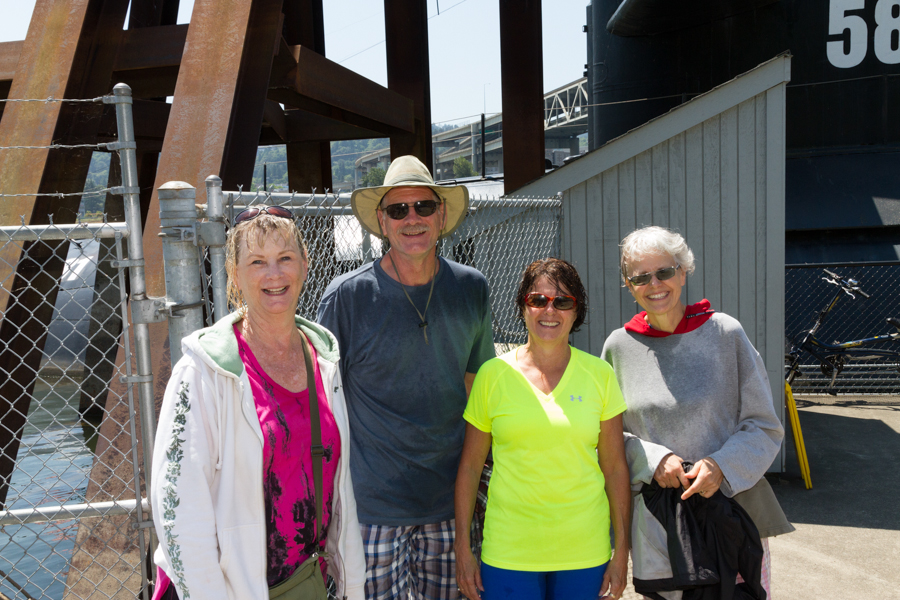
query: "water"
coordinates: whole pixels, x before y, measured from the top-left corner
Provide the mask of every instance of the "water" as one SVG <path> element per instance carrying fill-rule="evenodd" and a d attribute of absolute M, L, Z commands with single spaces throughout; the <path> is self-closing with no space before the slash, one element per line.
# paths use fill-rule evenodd
<path fill-rule="evenodd" d="M 34 389 L 7 497 L 8 509 L 28 509 L 39 506 L 83 503 L 94 456 L 96 424 L 85 423 L 79 414 L 80 389 L 77 382 L 66 375 L 80 376 L 85 353 L 100 245 L 95 239 L 70 244 L 54 312 L 45 346 L 46 355 Z M 11 599 L 61 600 L 78 529 L 77 520 L 0 527 L 0 592 Z"/>
<path fill-rule="evenodd" d="M 81 421 L 77 408 L 81 390 L 71 380 L 62 379 L 52 387 L 40 381 L 36 384 L 8 494 L 9 509 L 24 509 L 44 505 L 55 505 L 84 502 L 88 479 L 93 460 L 93 454 L 87 442 L 93 438 L 94 426 Z M 0 577 L 0 592 L 12 599 L 58 600 L 62 598 L 78 525 L 77 520 L 0 527 L 0 568 L 8 577 Z M 9 582 L 8 578 L 24 588 L 25 594 Z"/>

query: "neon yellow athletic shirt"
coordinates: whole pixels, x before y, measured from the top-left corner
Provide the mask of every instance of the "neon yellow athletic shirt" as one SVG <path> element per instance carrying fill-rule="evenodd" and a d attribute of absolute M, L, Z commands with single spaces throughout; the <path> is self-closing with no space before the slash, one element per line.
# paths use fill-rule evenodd
<path fill-rule="evenodd" d="M 518 369 L 514 351 L 488 361 L 478 370 L 463 418 L 480 430 L 491 433 L 494 464 L 488 495 L 482 561 L 497 568 L 526 571 L 550 571 L 592 568 L 606 563 L 611 557 L 609 508 L 597 455 L 597 446 L 601 423 L 625 411 L 626 406 L 612 368 L 602 359 L 572 348 L 570 361 L 557 387 L 548 395 L 535 388 Z"/>

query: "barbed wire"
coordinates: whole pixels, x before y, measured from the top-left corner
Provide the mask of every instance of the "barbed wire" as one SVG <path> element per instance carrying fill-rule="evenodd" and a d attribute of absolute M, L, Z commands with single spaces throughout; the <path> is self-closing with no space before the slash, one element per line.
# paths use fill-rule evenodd
<path fill-rule="evenodd" d="M 56 102 L 79 103 L 103 103 L 104 99 L 112 97 L 107 95 L 99 97 L 87 99 L 65 99 L 49 97 L 44 99 L 0 99 L 0 103 L 47 103 Z"/>
<path fill-rule="evenodd" d="M 96 143 L 92 144 L 53 144 L 42 146 L 0 146 L 0 150 L 9 150 L 14 149 L 19 150 L 30 149 L 83 149 L 106 150 L 113 150 L 118 149 L 118 145 L 111 148 L 109 143 Z"/>
<path fill-rule="evenodd" d="M 116 188 L 103 188 L 103 189 L 88 191 L 68 193 L 54 192 L 41 192 L 17 194 L 12 194 L 0 193 L 0 198 L 27 197 L 34 197 L 41 196 L 63 198 L 63 197 L 86 196 L 98 195 L 106 193 L 115 192 Z"/>

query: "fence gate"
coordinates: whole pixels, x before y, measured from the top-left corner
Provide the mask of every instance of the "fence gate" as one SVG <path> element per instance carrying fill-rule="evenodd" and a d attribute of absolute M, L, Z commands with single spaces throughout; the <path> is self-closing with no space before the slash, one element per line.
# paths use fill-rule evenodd
<path fill-rule="evenodd" d="M 125 293 L 127 268 L 133 298 L 144 298 L 143 261 L 130 88 L 119 84 L 112 95 L 93 100 L 116 105 L 119 141 L 112 144 L 80 145 L 76 148 L 118 151 L 122 170 L 123 185 L 94 192 L 123 196 L 125 222 L 84 222 L 46 225 L 0 227 L 0 290 L 6 303 L 5 326 L 16 331 L 11 338 L 0 340 L 0 377 L 3 393 L 0 402 L 0 466 L 0 598 L 23 599 L 135 598 L 142 593 L 147 600 L 148 505 L 141 490 L 152 448 L 153 414 L 147 319 L 130 319 Z M 139 461 L 138 427 L 145 437 L 146 461 Z M 57 281 L 47 279 L 61 267 L 63 276 Z M 30 152 L 34 148 L 0 148 L 4 151 Z M 24 194 L 2 194 L 4 203 Z M 144 304 L 135 300 L 136 315 Z"/>

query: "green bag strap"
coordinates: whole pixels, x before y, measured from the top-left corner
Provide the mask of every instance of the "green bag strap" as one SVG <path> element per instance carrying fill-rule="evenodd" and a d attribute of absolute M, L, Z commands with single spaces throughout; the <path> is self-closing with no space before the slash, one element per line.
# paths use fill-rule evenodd
<path fill-rule="evenodd" d="M 301 333 L 303 351 L 307 375 L 307 387 L 309 394 L 312 466 L 315 490 L 316 514 L 316 524 L 315 539 L 318 553 L 318 545 L 324 537 L 322 533 L 323 515 L 323 495 L 322 472 L 324 457 L 324 449 L 321 438 L 321 428 L 315 374 L 306 336 Z"/>

